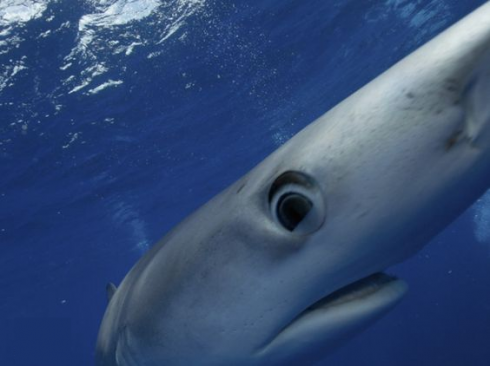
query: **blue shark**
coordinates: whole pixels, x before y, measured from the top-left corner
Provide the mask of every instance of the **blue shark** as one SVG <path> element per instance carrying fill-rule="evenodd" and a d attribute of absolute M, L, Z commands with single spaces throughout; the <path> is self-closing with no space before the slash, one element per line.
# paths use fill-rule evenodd
<path fill-rule="evenodd" d="M 311 365 L 326 357 L 331 351 L 372 324 L 392 309 L 404 296 L 408 288 L 404 281 L 384 273 L 386 269 L 412 256 L 481 196 L 490 185 L 490 2 L 475 11 L 402 60 L 309 125 L 244 176 L 192 214 L 170 232 L 138 261 L 118 287 L 108 286 L 109 303 L 101 325 L 96 348 L 97 366 L 252 365 Z"/>

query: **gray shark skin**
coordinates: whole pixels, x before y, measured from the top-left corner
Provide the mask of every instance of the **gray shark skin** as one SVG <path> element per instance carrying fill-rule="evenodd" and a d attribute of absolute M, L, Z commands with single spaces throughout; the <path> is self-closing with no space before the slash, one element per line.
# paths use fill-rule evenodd
<path fill-rule="evenodd" d="M 183 221 L 140 259 L 117 288 L 109 286 L 109 302 L 98 336 L 96 358 L 98 366 L 249 365 L 310 365 L 322 359 L 334 348 L 370 325 L 394 307 L 407 291 L 404 281 L 380 273 L 387 268 L 412 256 L 475 201 L 490 185 L 490 2 L 486 4 L 401 61 L 308 126 L 243 177 Z"/>

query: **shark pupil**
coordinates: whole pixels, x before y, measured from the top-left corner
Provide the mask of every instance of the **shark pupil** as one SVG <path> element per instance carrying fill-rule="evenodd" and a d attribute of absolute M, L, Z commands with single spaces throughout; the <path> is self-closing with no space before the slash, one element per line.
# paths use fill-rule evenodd
<path fill-rule="evenodd" d="M 308 198 L 301 194 L 297 193 L 289 193 L 282 196 L 278 202 L 277 211 L 277 216 L 281 224 L 289 231 L 293 231 L 306 216 L 312 208 L 313 206 L 312 202 Z"/>

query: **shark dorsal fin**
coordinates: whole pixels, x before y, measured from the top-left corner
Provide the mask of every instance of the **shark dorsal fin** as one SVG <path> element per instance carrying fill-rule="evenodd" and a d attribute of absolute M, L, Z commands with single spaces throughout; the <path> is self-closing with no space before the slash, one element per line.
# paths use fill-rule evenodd
<path fill-rule="evenodd" d="M 117 289 L 117 288 L 113 283 L 109 282 L 106 286 L 107 299 L 109 303 L 110 302 L 115 293 Z"/>

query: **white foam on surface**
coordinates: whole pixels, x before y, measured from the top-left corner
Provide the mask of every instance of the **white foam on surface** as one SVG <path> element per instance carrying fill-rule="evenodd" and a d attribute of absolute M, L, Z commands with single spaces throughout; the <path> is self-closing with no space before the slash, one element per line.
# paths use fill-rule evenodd
<path fill-rule="evenodd" d="M 10 33 L 12 29 L 11 27 L 7 27 L 2 30 L 0 30 L 0 37 L 7 37 Z"/>
<path fill-rule="evenodd" d="M 81 84 L 76 86 L 67 93 L 70 94 L 71 94 L 83 89 L 84 88 L 90 84 L 91 80 L 92 79 L 87 79 Z M 69 81 L 73 80 L 73 75 L 66 79 Z"/>
<path fill-rule="evenodd" d="M 13 86 L 15 81 L 15 77 L 19 74 L 28 69 L 25 63 L 27 57 L 23 56 L 19 61 L 10 60 L 10 64 L 4 65 L 3 70 L 1 68 L 0 75 L 0 92 L 2 92 L 5 88 Z"/>
<path fill-rule="evenodd" d="M 89 94 L 96 94 L 105 89 L 111 87 L 117 86 L 124 83 L 123 82 L 122 80 L 110 80 L 88 91 Z"/>
<path fill-rule="evenodd" d="M 95 27 L 108 27 L 126 24 L 133 21 L 140 20 L 148 16 L 160 5 L 160 1 L 156 0 L 118 0 L 105 9 L 103 12 L 85 15 L 80 19 L 78 28 L 82 35 L 85 29 Z"/>
<path fill-rule="evenodd" d="M 64 79 L 64 85 L 70 89 L 70 93 L 84 91 L 85 87 L 97 82 L 99 86 L 90 89 L 86 94 L 93 94 L 101 90 L 102 86 L 106 87 L 118 85 L 112 80 L 95 80 L 97 76 L 102 77 L 109 71 L 117 69 L 121 74 L 124 70 L 125 61 L 115 62 L 113 56 L 126 57 L 139 52 L 144 52 L 147 47 L 154 48 L 173 37 L 184 25 L 188 17 L 203 9 L 205 4 L 206 0 L 104 0 L 100 1 L 92 0 L 87 3 L 93 6 L 89 13 L 80 17 L 78 24 L 78 33 L 76 45 L 64 59 L 65 64 L 61 70 L 69 69 L 69 65 L 78 64 L 84 67 L 79 76 L 74 80 Z M 155 29 L 151 32 L 141 32 L 141 27 Z M 95 74 L 91 69 L 99 69 L 99 73 Z M 117 75 L 122 79 L 123 75 Z"/>
<path fill-rule="evenodd" d="M 48 1 L 36 0 L 0 0 L 0 26 L 7 26 L 16 25 L 16 23 L 25 23 L 33 19 L 36 19 L 42 16 L 43 12 L 47 9 Z"/>
<path fill-rule="evenodd" d="M 64 149 L 66 149 L 70 147 L 74 142 L 78 140 L 81 135 L 81 132 L 76 132 L 74 133 L 70 133 L 68 137 L 70 138 L 69 142 L 61 147 Z"/>
<path fill-rule="evenodd" d="M 24 40 L 24 37 L 21 32 L 29 21 L 40 18 L 48 7 L 48 0 L 0 0 L 0 55 L 8 54 L 11 50 L 19 48 Z M 23 56 L 21 59 L 12 58 L 0 68 L 0 93 L 6 88 L 15 86 L 15 77 L 27 68 L 24 63 L 25 59 Z"/>
<path fill-rule="evenodd" d="M 144 44 L 140 42 L 134 42 L 128 46 L 125 51 L 126 56 L 128 56 L 133 52 L 134 48 L 138 46 L 142 46 Z"/>

